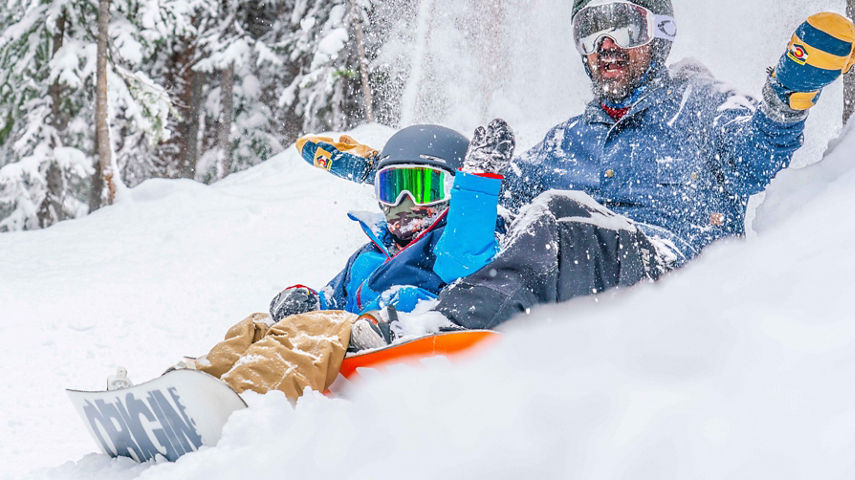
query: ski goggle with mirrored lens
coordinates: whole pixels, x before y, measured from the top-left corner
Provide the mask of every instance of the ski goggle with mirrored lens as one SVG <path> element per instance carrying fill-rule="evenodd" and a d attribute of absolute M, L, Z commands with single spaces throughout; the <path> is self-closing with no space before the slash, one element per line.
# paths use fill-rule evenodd
<path fill-rule="evenodd" d="M 375 192 L 378 200 L 382 205 L 394 206 L 398 204 L 404 194 L 409 194 L 417 206 L 430 206 L 446 201 L 450 199 L 454 176 L 449 172 L 439 168 L 420 165 L 394 165 L 382 169 L 377 172 L 375 179 Z"/>
<path fill-rule="evenodd" d="M 645 8 L 631 3 L 620 1 L 614 1 L 585 7 L 574 16 L 572 22 L 573 37 L 577 48 L 582 55 L 589 55 L 596 52 L 600 41 L 605 37 L 609 37 L 620 47 L 626 49 L 634 48 L 649 44 L 656 38 L 674 41 L 676 37 L 676 24 L 672 16 L 662 15 L 657 15 Z"/>

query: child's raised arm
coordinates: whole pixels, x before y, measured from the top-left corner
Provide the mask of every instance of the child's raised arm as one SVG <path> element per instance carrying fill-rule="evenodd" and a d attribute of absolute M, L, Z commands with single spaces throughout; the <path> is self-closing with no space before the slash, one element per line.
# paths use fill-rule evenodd
<path fill-rule="evenodd" d="M 496 234 L 498 198 L 503 178 L 502 173 L 511 162 L 515 146 L 514 134 L 506 122 L 496 118 L 487 127 L 479 126 L 475 131 L 465 158 L 462 170 L 456 175 L 452 192 L 446 227 L 435 249 L 436 261 L 432 270 L 448 284 L 460 278 L 472 274 L 491 261 L 499 249 Z"/>

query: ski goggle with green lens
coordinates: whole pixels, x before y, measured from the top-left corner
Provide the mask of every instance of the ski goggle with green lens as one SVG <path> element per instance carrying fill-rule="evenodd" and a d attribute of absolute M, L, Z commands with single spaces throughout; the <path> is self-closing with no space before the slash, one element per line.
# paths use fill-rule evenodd
<path fill-rule="evenodd" d="M 382 205 L 393 206 L 398 204 L 404 194 L 409 194 L 417 206 L 430 206 L 446 201 L 450 199 L 454 176 L 449 172 L 442 169 L 423 165 L 394 165 L 382 169 L 377 172 L 375 179 L 375 192 L 378 200 Z"/>
<path fill-rule="evenodd" d="M 589 55 L 596 52 L 599 44 L 604 37 L 609 37 L 620 47 L 626 49 L 634 48 L 649 44 L 657 37 L 672 42 L 676 39 L 676 24 L 672 16 L 662 15 L 657 15 L 645 8 L 628 2 L 615 0 L 597 2 L 582 9 L 573 17 L 572 24 L 573 37 L 578 51 L 583 55 Z"/>

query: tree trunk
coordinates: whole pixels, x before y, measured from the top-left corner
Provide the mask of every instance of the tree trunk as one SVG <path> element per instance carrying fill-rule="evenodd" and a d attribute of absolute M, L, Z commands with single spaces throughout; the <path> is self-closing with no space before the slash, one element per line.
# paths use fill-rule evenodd
<path fill-rule="evenodd" d="M 172 93 L 173 105 L 178 114 L 170 118 L 170 129 L 175 133 L 158 146 L 157 163 L 157 175 L 163 178 L 195 178 L 195 174 L 198 151 L 199 108 L 194 108 L 194 86 L 199 84 L 204 80 L 192 69 L 195 56 L 197 37 L 182 37 L 172 40 L 171 51 L 165 65 L 164 81 Z"/>
<path fill-rule="evenodd" d="M 202 103 L 204 99 L 203 91 L 205 86 L 207 76 L 201 72 L 194 72 L 192 79 L 190 102 L 187 121 L 188 123 L 186 139 L 187 150 L 187 159 L 186 164 L 189 165 L 188 169 L 192 171 L 192 176 L 188 178 L 194 178 L 197 163 L 200 156 L 200 135 Z"/>
<path fill-rule="evenodd" d="M 57 77 L 51 86 L 49 91 L 52 102 L 52 115 L 51 124 L 59 131 L 63 131 L 66 127 L 69 119 L 61 112 L 62 90 L 62 85 Z M 64 9 L 62 14 L 57 20 L 56 32 L 53 37 L 52 53 L 51 58 L 54 58 L 56 54 L 63 45 L 65 30 L 67 22 L 67 15 Z"/>
<path fill-rule="evenodd" d="M 37 215 L 40 228 L 46 228 L 66 218 L 63 204 L 64 196 L 64 191 L 66 187 L 64 172 L 62 168 L 55 159 L 50 162 L 46 173 L 47 193 L 39 208 Z"/>
<path fill-rule="evenodd" d="M 375 120 L 372 90 L 369 79 L 369 63 L 367 59 L 364 38 L 364 33 L 361 16 L 356 5 L 356 0 L 350 0 L 351 18 L 355 33 L 361 80 L 361 86 L 363 97 L 363 103 L 366 121 L 372 124 Z"/>
<path fill-rule="evenodd" d="M 46 173 L 47 191 L 44 199 L 38 210 L 37 215 L 40 227 L 45 228 L 66 218 L 64 207 L 64 197 L 66 188 L 65 175 L 63 170 L 54 157 L 49 165 Z M 57 78 L 48 90 L 51 98 L 51 117 L 50 122 L 56 131 L 55 135 L 59 135 L 66 128 L 68 119 L 63 116 L 60 106 L 62 99 L 62 86 Z M 57 20 L 56 29 L 52 41 L 52 52 L 51 57 L 52 59 L 63 45 L 66 22 L 66 15 L 64 11 Z M 55 148 L 59 146 L 60 139 L 55 136 L 50 145 Z"/>
<path fill-rule="evenodd" d="M 96 79 L 96 131 L 97 151 L 102 181 L 105 190 L 101 197 L 109 205 L 114 202 L 117 190 L 116 183 L 116 172 L 113 164 L 109 124 L 109 119 L 107 97 L 107 52 L 110 0 L 99 0 L 97 52 Z"/>
<path fill-rule="evenodd" d="M 192 108 L 193 102 L 193 92 L 197 74 L 191 67 L 195 52 L 195 39 L 187 40 L 187 49 L 184 54 L 182 82 L 181 103 L 183 107 L 183 119 L 181 128 L 182 136 L 179 150 L 178 169 L 179 177 L 195 179 L 196 163 L 197 159 L 191 156 L 191 151 L 195 149 L 191 145 L 195 145 L 199 138 L 191 137 L 195 124 L 198 129 L 199 111 Z"/>
<path fill-rule="evenodd" d="M 104 182 L 100 162 L 96 159 L 93 165 L 94 174 L 91 178 L 91 187 L 89 193 L 89 211 L 93 212 L 99 209 L 102 205 L 102 192 L 104 188 Z M 97 129 L 96 131 L 96 145 L 97 143 Z"/>
<path fill-rule="evenodd" d="M 221 72 L 221 109 L 220 120 L 217 129 L 217 141 L 220 157 L 218 160 L 217 173 L 218 178 L 223 178 L 229 174 L 231 169 L 231 132 L 234 114 L 234 77 L 235 73 L 234 62 L 227 68 Z"/>
<path fill-rule="evenodd" d="M 855 67 L 844 77 L 844 107 L 843 118 L 844 124 L 847 122 L 855 111 Z M 847 0 L 847 14 L 850 19 L 855 19 L 855 0 Z"/>

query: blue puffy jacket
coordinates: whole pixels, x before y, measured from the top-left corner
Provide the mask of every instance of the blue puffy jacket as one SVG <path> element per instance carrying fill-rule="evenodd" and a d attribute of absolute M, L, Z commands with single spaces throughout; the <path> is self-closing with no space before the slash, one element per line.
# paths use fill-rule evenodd
<path fill-rule="evenodd" d="M 455 178 L 449 210 L 434 225 L 403 249 L 393 255 L 389 251 L 394 242 L 382 215 L 370 213 L 351 213 L 350 218 L 359 223 L 371 241 L 352 255 L 344 269 L 319 293 L 322 309 L 341 309 L 356 313 L 377 309 L 392 303 L 400 311 L 412 311 L 419 300 L 436 298 L 440 290 L 449 283 L 476 271 L 488 263 L 498 251 L 496 236 L 497 215 L 496 210 L 502 180 L 458 172 Z"/>
<path fill-rule="evenodd" d="M 549 189 L 583 190 L 606 207 L 635 221 L 646 234 L 671 241 L 687 260 L 718 238 L 742 234 L 748 197 L 763 190 L 775 175 L 789 164 L 793 152 L 801 146 L 804 122 L 785 124 L 773 122 L 758 107 L 758 103 L 715 81 L 702 66 L 684 65 L 669 72 L 665 69 L 641 99 L 616 123 L 596 101 L 589 104 L 585 112 L 553 128 L 540 143 L 517 159 L 507 173 L 502 202 L 513 210 L 528 203 L 536 196 Z"/>

